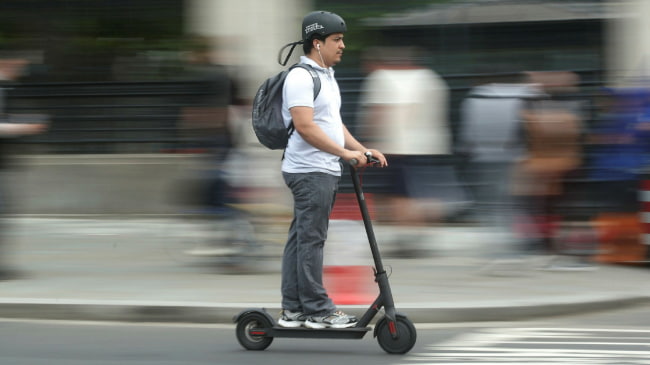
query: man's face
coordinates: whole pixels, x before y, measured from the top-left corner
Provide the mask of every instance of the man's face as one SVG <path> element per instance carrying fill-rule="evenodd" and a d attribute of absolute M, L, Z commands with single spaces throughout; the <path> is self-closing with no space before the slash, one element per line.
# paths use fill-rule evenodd
<path fill-rule="evenodd" d="M 341 61 L 345 45 L 343 41 L 344 33 L 333 33 L 328 36 L 322 44 L 320 48 L 320 53 L 324 63 L 326 67 L 330 67 L 336 65 Z"/>

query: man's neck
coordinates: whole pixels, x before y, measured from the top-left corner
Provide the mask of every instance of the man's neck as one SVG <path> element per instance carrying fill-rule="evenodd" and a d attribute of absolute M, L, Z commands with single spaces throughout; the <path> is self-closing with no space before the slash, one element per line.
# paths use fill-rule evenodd
<path fill-rule="evenodd" d="M 315 51 L 313 51 L 306 57 L 308 58 L 315 62 L 316 64 L 325 69 L 327 69 L 330 67 L 326 65 L 325 65 L 323 60 L 319 53 Z"/>

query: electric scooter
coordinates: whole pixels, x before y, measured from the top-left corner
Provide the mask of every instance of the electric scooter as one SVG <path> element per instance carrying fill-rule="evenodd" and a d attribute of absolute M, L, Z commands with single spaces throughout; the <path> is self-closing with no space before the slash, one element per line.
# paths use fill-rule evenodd
<path fill-rule="evenodd" d="M 287 328 L 277 325 L 273 317 L 264 308 L 252 308 L 244 310 L 233 318 L 236 324 L 236 335 L 239 342 L 245 349 L 261 351 L 267 348 L 276 337 L 297 338 L 356 339 L 360 339 L 371 330 L 369 324 L 383 307 L 385 313 L 375 324 L 373 334 L 381 348 L 389 354 L 404 354 L 411 350 L 416 341 L 416 329 L 412 322 L 403 314 L 396 311 L 387 273 L 384 268 L 372 226 L 365 198 L 362 191 L 359 177 L 355 167 L 358 161 L 354 160 L 349 161 L 352 180 L 368 238 L 374 264 L 375 280 L 379 287 L 379 295 L 359 320 L 354 327 L 338 329 L 334 328 L 317 329 L 299 328 Z M 372 163 L 379 162 L 367 153 L 368 160 Z"/>

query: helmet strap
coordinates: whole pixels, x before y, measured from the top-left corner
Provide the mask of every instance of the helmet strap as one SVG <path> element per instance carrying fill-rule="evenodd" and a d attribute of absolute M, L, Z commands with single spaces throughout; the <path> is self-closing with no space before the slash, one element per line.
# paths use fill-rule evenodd
<path fill-rule="evenodd" d="M 294 50 L 297 45 L 302 44 L 303 44 L 303 41 L 296 41 L 298 42 L 293 42 L 285 45 L 285 46 L 280 49 L 278 56 L 278 63 L 282 65 L 282 66 L 286 66 L 286 65 Z M 291 48 L 289 51 L 287 55 L 284 59 L 284 61 L 282 61 L 282 54 L 286 48 L 291 46 Z"/>

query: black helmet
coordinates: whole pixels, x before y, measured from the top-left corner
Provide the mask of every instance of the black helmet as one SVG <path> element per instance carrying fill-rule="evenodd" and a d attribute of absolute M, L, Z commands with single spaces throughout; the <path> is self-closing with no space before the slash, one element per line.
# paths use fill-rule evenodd
<path fill-rule="evenodd" d="M 323 11 L 316 11 L 308 14 L 303 18 L 302 27 L 302 40 L 297 42 L 290 43 L 281 48 L 278 57 L 278 61 L 282 66 L 286 65 L 293 51 L 297 45 L 307 43 L 315 35 L 326 36 L 333 33 L 342 33 L 348 31 L 344 20 L 339 16 L 331 12 Z M 283 51 L 288 47 L 292 47 L 286 57 L 282 60 Z"/>
<path fill-rule="evenodd" d="M 342 33 L 348 31 L 344 20 L 338 15 L 331 12 L 323 11 L 316 11 L 308 14 L 303 18 L 302 27 L 302 41 L 309 41 L 313 35 L 317 34 L 323 36 L 335 33 Z"/>

